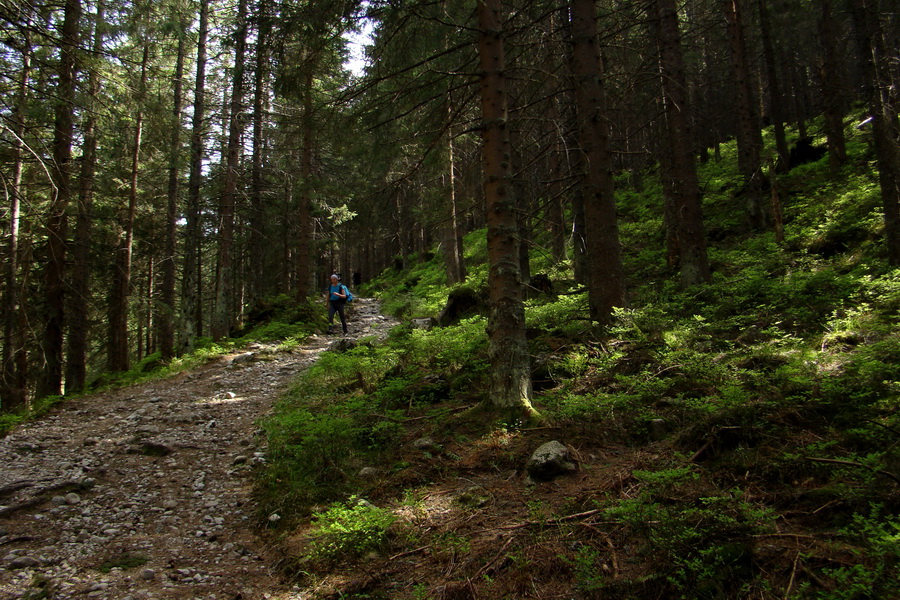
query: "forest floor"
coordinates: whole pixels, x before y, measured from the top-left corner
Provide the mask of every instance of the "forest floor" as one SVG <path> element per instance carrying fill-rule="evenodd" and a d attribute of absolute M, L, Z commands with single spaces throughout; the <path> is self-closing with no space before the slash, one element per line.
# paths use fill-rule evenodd
<path fill-rule="evenodd" d="M 80 597 L 128 600 L 200 598 L 214 600 L 299 599 L 306 596 L 283 580 L 275 568 L 279 552 L 258 535 L 259 516 L 252 497 L 251 468 L 265 459 L 265 446 L 256 421 L 267 413 L 282 391 L 340 336 L 312 336 L 305 345 L 281 352 L 273 345 L 256 344 L 237 353 L 215 359 L 201 368 L 166 379 L 80 397 L 63 403 L 39 421 L 20 426 L 0 443 L 0 600 Z M 380 315 L 374 299 L 355 300 L 347 337 L 386 336 L 392 322 Z"/>

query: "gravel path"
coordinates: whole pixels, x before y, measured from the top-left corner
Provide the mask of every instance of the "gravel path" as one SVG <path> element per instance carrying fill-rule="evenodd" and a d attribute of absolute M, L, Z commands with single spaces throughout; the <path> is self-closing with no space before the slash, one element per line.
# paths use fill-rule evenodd
<path fill-rule="evenodd" d="M 75 598 L 104 598 L 120 600 L 170 599 L 301 600 L 301 594 L 283 583 L 270 566 L 278 557 L 268 555 L 263 541 L 254 533 L 258 517 L 251 496 L 250 470 L 266 458 L 256 421 L 268 411 L 283 388 L 335 341 L 334 335 L 312 338 L 306 346 L 282 353 L 273 346 L 257 345 L 176 377 L 68 401 L 42 420 L 22 426 L 0 442 L 0 599 Z M 376 301 L 357 298 L 350 319 L 350 338 L 385 335 L 393 323 L 379 315 Z"/>

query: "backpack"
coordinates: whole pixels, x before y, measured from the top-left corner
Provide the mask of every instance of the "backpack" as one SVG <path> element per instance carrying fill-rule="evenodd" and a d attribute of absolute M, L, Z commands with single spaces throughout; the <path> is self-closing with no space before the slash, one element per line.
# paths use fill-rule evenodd
<path fill-rule="evenodd" d="M 345 286 L 342 286 L 345 292 L 346 296 L 346 302 L 349 303 L 353 301 L 353 296 L 349 289 Z"/>

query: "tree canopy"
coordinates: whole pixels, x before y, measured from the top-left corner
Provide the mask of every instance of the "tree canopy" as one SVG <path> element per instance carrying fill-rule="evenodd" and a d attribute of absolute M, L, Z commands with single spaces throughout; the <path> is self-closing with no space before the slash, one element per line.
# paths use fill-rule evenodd
<path fill-rule="evenodd" d="M 388 268 L 402 269 L 438 247 L 446 259 L 448 282 L 466 281 L 464 235 L 487 225 L 488 236 L 512 244 L 490 257 L 490 304 L 495 308 L 534 289 L 529 255 L 536 250 L 552 254 L 590 294 L 590 321 L 607 326 L 616 310 L 628 305 L 634 275 L 622 267 L 615 194 L 641 188 L 646 173 L 658 172 L 663 189 L 655 210 L 664 216 L 664 257 L 683 288 L 710 282 L 709 233 L 704 224 L 704 191 L 697 179 L 697 164 L 719 159 L 721 144 L 736 138 L 741 178 L 733 193 L 744 207 L 733 215 L 733 228 L 750 234 L 784 230 L 777 189 L 778 176 L 808 156 L 822 137 L 836 178 L 845 159 L 843 120 L 854 105 L 866 106 L 883 202 L 885 251 L 891 264 L 900 263 L 898 191 L 897 26 L 884 0 L 621 2 L 527 0 L 490 6 L 495 18 L 490 32 L 476 14 L 488 4 L 433 1 L 166 0 L 68 0 L 64 4 L 33 1 L 1 5 L 2 165 L 7 201 L 4 213 L 3 410 L 10 410 L 43 396 L 78 391 L 104 371 L 120 371 L 158 351 L 164 360 L 191 350 L 202 336 L 225 339 L 279 296 L 303 301 L 317 294 L 333 271 L 370 278 Z M 367 28 L 364 72 L 347 71 L 348 33 Z M 762 142 L 763 125 L 775 132 L 774 150 Z M 491 113 L 501 80 L 504 106 Z M 508 216 L 500 223 L 491 220 L 500 205 Z M 490 131 L 503 146 L 491 155 Z M 516 319 L 515 336 L 524 335 L 524 320 Z M 500 78 L 486 76 L 489 63 Z"/>

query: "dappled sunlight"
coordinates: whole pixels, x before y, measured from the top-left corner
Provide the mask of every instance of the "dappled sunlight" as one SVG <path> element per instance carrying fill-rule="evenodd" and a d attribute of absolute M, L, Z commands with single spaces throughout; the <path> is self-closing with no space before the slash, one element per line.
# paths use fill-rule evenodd
<path fill-rule="evenodd" d="M 246 401 L 248 398 L 231 394 L 219 394 L 210 398 L 202 399 L 197 401 L 196 404 L 201 405 L 219 405 L 234 404 Z"/>
<path fill-rule="evenodd" d="M 404 501 L 395 508 L 394 512 L 400 520 L 408 524 L 422 529 L 434 527 L 447 518 L 454 510 L 458 510 L 454 505 L 453 500 L 456 489 L 440 489 L 429 491 L 425 488 L 419 488 L 413 495 L 414 499 Z"/>

